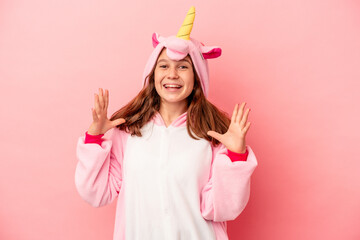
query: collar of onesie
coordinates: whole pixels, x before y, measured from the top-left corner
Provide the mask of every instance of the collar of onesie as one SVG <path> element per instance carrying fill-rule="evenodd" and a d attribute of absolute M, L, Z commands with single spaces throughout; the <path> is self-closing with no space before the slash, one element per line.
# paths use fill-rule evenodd
<path fill-rule="evenodd" d="M 185 126 L 186 127 L 187 112 L 184 112 L 184 113 L 177 117 L 168 127 L 181 127 Z M 157 111 L 152 119 L 152 121 L 157 125 L 162 126 L 166 126 L 164 121 L 160 113 L 158 112 Z"/>

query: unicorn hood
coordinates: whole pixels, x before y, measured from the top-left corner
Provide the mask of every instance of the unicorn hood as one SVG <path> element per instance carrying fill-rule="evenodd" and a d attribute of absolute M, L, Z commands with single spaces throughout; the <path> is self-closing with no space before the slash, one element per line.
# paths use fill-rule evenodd
<path fill-rule="evenodd" d="M 206 97 L 208 96 L 209 86 L 209 72 L 207 59 L 216 58 L 221 55 L 221 48 L 214 46 L 207 46 L 195 39 L 190 37 L 191 32 L 195 16 L 195 8 L 191 7 L 187 14 L 181 27 L 176 36 L 163 37 L 157 33 L 153 33 L 152 37 L 152 41 L 154 49 L 149 58 L 146 64 L 143 75 L 143 86 L 147 85 L 148 81 L 147 77 L 156 63 L 157 57 L 165 46 L 167 55 L 170 59 L 177 61 L 183 59 L 189 54 L 192 60 L 196 72 L 200 79 L 202 89 Z"/>

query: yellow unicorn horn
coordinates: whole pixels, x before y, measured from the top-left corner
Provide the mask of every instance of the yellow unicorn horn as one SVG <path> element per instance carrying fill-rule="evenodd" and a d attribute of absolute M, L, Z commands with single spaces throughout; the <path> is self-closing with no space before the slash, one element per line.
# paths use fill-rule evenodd
<path fill-rule="evenodd" d="M 190 34 L 192 29 L 195 16 L 195 8 L 192 6 L 187 13 L 187 14 L 180 29 L 179 30 L 176 37 L 181 38 L 186 40 L 190 40 Z"/>

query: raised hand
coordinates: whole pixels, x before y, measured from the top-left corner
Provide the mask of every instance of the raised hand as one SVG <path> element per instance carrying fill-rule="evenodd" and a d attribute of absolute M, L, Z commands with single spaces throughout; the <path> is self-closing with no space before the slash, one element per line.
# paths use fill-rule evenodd
<path fill-rule="evenodd" d="M 121 118 L 111 121 L 108 119 L 107 114 L 107 110 L 109 102 L 109 94 L 108 90 L 105 90 L 105 94 L 103 94 L 103 89 L 99 87 L 99 95 L 95 94 L 95 103 L 94 101 L 95 109 L 93 107 L 92 110 L 93 121 L 88 130 L 88 134 L 93 135 L 97 135 L 106 133 L 108 130 L 116 126 L 125 122 L 125 119 Z"/>
<path fill-rule="evenodd" d="M 247 109 L 244 113 L 244 108 L 246 103 L 244 101 L 239 110 L 239 106 L 237 103 L 233 111 L 230 125 L 227 132 L 225 134 L 221 134 L 214 131 L 208 131 L 207 134 L 212 137 L 224 144 L 227 149 L 233 152 L 240 153 L 246 153 L 246 146 L 245 137 L 248 130 L 250 126 L 250 122 L 247 122 L 248 116 L 250 109 Z"/>

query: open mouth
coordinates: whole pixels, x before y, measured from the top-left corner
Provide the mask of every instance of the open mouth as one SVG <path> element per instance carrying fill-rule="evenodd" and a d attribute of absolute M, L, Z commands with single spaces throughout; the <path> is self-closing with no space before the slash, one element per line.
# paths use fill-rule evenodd
<path fill-rule="evenodd" d="M 182 86 L 181 85 L 173 84 L 164 84 L 163 86 L 167 89 L 180 89 Z"/>

